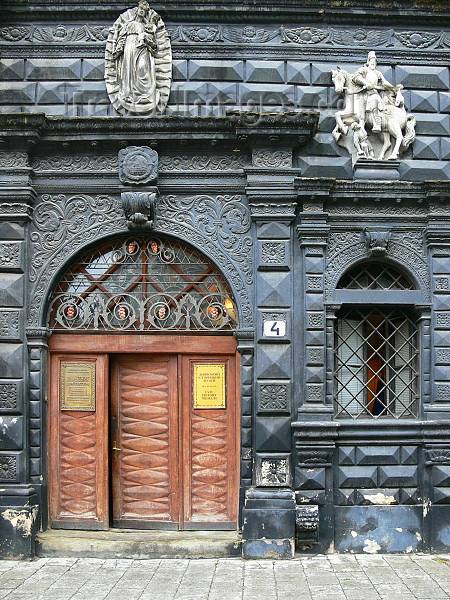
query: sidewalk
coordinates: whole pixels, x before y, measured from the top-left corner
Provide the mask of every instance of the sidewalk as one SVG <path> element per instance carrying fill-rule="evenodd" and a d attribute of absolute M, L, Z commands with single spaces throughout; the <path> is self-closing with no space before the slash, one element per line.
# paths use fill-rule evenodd
<path fill-rule="evenodd" d="M 301 556 L 291 561 L 245 561 L 234 558 L 183 560 L 171 559 L 155 560 L 111 559 L 42 558 L 32 562 L 0 561 L 0 599 L 17 600 L 236 600 L 416 600 L 438 600 L 450 598 L 450 559 L 427 555 L 322 555 L 318 556 Z"/>

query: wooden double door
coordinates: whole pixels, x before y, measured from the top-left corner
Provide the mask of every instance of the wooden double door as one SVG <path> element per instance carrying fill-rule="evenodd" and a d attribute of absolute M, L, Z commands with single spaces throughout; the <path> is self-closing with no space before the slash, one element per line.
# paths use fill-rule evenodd
<path fill-rule="evenodd" d="M 53 527 L 68 528 L 103 529 L 110 527 L 148 529 L 235 529 L 236 525 L 238 472 L 237 464 L 236 354 L 187 353 L 182 343 L 184 352 L 139 352 L 100 354 L 53 353 L 51 362 L 50 431 L 49 443 L 50 463 L 50 510 Z M 95 373 L 95 410 L 69 410 L 62 397 L 70 394 L 71 381 L 61 375 L 66 372 L 74 373 L 73 378 L 83 396 L 82 375 L 87 364 Z"/>

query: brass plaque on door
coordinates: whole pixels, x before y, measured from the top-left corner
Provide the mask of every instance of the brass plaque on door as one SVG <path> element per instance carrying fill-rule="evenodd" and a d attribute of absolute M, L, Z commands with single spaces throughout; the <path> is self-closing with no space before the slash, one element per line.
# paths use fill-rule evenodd
<path fill-rule="evenodd" d="M 194 409 L 222 409 L 226 408 L 225 382 L 225 364 L 212 364 L 198 363 L 193 365 L 193 383 Z"/>
<path fill-rule="evenodd" d="M 83 411 L 95 411 L 95 394 L 96 366 L 94 362 L 61 362 L 60 381 L 60 410 Z"/>

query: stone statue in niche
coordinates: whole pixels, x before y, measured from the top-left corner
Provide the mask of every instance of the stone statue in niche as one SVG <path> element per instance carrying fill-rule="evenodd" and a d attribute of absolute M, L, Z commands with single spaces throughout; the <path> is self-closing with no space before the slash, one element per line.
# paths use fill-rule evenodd
<path fill-rule="evenodd" d="M 376 52 L 370 51 L 366 64 L 352 74 L 338 66 L 336 70 L 332 70 L 332 79 L 337 93 L 344 94 L 344 108 L 336 113 L 336 125 L 333 131 L 333 138 L 351 153 L 361 158 L 384 160 L 390 149 L 388 159 L 395 160 L 415 140 L 415 116 L 407 113 L 404 106 L 404 98 L 401 92 L 403 85 L 393 86 L 377 68 Z"/>
<path fill-rule="evenodd" d="M 162 19 L 148 4 L 145 0 L 140 0 L 138 6 L 121 14 L 112 27 L 106 43 L 105 60 L 105 74 L 106 86 L 110 100 L 116 110 L 122 114 L 149 115 L 163 112 L 169 97 L 172 73 L 172 57 L 170 41 Z"/>

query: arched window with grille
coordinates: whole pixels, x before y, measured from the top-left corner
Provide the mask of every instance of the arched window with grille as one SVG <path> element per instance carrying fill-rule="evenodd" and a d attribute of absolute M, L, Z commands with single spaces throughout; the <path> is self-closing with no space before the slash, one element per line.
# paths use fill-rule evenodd
<path fill-rule="evenodd" d="M 52 330 L 81 331 L 87 330 L 128 332 L 163 331 L 225 331 L 234 329 L 237 325 L 235 302 L 230 289 L 224 277 L 201 253 L 178 242 L 157 238 L 132 238 L 120 240 L 86 253 L 60 280 L 50 302 L 48 317 L 49 326 Z"/>
<path fill-rule="evenodd" d="M 393 266 L 374 261 L 355 266 L 343 275 L 337 284 L 337 296 L 344 302 L 336 315 L 334 338 L 334 386 L 335 416 L 341 418 L 377 418 L 382 417 L 397 418 L 416 417 L 418 413 L 419 375 L 419 333 L 416 316 L 413 309 L 408 305 L 415 296 L 415 286 L 408 276 Z"/>

